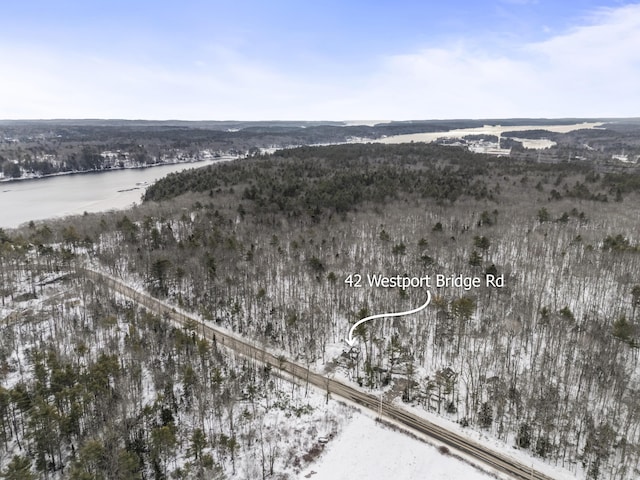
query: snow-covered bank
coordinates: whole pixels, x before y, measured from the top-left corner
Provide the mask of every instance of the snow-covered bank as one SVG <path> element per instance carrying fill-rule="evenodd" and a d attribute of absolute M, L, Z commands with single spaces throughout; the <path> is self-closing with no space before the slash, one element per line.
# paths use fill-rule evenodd
<path fill-rule="evenodd" d="M 317 463 L 304 470 L 300 478 L 310 478 L 314 480 L 368 480 L 372 479 L 381 480 L 425 479 L 434 480 L 488 480 L 491 476 L 455 458 L 442 453 L 436 448 L 376 422 L 365 414 L 356 414 L 335 441 L 329 444 L 326 452 Z"/>

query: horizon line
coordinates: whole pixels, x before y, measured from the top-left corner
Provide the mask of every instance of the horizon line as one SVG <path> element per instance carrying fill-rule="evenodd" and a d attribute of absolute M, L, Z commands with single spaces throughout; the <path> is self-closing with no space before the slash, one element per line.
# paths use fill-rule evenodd
<path fill-rule="evenodd" d="M 68 122 L 72 121 L 85 122 L 94 122 L 98 121 L 115 122 L 174 122 L 197 123 L 207 122 L 226 123 L 232 122 L 241 123 L 290 123 L 294 122 L 317 123 L 349 123 L 359 125 L 353 122 L 379 123 L 406 122 L 432 122 L 441 121 L 445 122 L 458 121 L 519 120 L 640 120 L 640 116 L 560 116 L 556 117 L 536 116 L 524 116 L 520 117 L 468 117 L 434 118 L 392 119 L 296 119 L 261 119 L 257 120 L 233 119 L 190 119 L 170 118 L 162 119 L 140 118 L 93 117 L 25 118 L 6 118 L 0 119 L 1 123 L 12 122 Z"/>

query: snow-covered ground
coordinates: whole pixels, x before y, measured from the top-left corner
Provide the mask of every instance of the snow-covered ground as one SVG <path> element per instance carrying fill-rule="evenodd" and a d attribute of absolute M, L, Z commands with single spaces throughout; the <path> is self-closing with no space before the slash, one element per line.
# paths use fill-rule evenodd
<path fill-rule="evenodd" d="M 393 480 L 416 479 L 443 480 L 488 480 L 491 476 L 460 460 L 442 453 L 435 447 L 376 422 L 365 414 L 355 414 L 339 436 L 327 445 L 325 452 L 317 462 L 304 470 L 300 477 L 316 480 Z"/>
<path fill-rule="evenodd" d="M 458 423 L 430 412 L 426 412 L 424 409 L 403 404 L 398 398 L 393 402 L 402 408 L 422 417 L 433 423 L 441 426 L 457 434 L 489 448 L 525 465 L 531 465 L 533 469 L 555 479 L 562 480 L 571 480 L 576 478 L 576 474 L 558 465 L 552 465 L 544 461 L 540 458 L 532 456 L 528 451 L 511 447 L 507 444 L 484 432 L 470 428 L 463 427 Z"/>

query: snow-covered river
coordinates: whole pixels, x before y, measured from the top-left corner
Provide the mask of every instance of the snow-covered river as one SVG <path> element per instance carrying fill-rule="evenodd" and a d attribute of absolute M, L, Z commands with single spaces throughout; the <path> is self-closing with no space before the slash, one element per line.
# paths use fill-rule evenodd
<path fill-rule="evenodd" d="M 602 127 L 602 122 L 585 122 L 576 124 L 544 125 L 514 125 L 510 126 L 494 125 L 486 125 L 482 127 L 455 129 L 443 132 L 434 132 L 420 133 L 396 135 L 383 138 L 377 141 L 381 143 L 394 144 L 416 142 L 432 142 L 442 138 L 462 138 L 468 135 L 490 135 L 501 136 L 504 131 L 546 130 L 551 132 L 564 133 L 579 129 L 589 129 Z M 524 142 L 527 148 L 547 148 L 555 143 L 545 139 L 542 143 L 536 140 L 526 139 L 517 139 Z"/>
<path fill-rule="evenodd" d="M 117 170 L 57 176 L 0 183 L 0 228 L 12 228 L 29 221 L 89 212 L 95 212 L 126 208 L 141 201 L 141 197 L 147 185 L 170 173 L 206 165 L 216 162 L 234 159 L 236 157 L 222 157 L 217 159 L 198 162 L 166 165 L 146 168 Z"/>

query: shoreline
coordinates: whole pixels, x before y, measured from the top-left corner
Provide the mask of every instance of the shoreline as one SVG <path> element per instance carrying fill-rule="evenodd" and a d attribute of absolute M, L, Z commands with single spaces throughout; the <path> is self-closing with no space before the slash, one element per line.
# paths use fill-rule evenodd
<path fill-rule="evenodd" d="M 103 173 L 116 171 L 140 169 L 147 169 L 164 166 L 188 164 L 195 164 L 203 162 L 211 161 L 215 163 L 219 161 L 229 161 L 241 158 L 239 155 L 229 155 L 231 154 L 207 159 L 157 163 L 144 165 L 138 165 L 119 167 L 97 170 L 87 170 L 58 172 L 44 175 L 34 176 L 26 176 L 14 178 L 0 178 L 0 184 L 9 184 L 15 182 L 22 182 L 47 179 L 50 178 L 62 176 Z"/>

